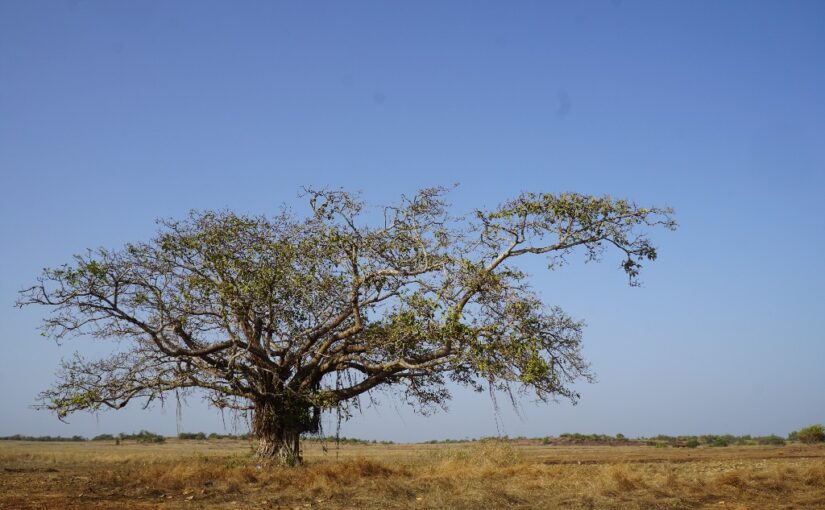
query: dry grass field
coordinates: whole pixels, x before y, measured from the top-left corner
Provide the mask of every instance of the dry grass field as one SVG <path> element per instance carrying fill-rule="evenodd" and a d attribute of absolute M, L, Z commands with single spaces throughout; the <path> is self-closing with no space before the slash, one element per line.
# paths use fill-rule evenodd
<path fill-rule="evenodd" d="M 326 453 L 316 442 L 305 446 L 306 465 L 293 469 L 261 469 L 250 457 L 249 443 L 234 440 L 190 441 L 169 440 L 166 444 L 58 443 L 0 441 L 0 509 L 239 509 L 322 508 L 479 509 L 494 508 L 545 509 L 825 509 L 825 447 L 792 445 L 775 447 L 748 446 L 719 448 L 656 448 L 644 446 L 539 446 L 485 441 L 453 445 L 343 445 L 338 449 L 331 443 Z"/>

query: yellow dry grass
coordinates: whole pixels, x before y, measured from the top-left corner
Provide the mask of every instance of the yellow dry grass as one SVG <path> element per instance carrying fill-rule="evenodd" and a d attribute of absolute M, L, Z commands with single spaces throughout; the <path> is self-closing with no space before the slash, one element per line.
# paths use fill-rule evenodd
<path fill-rule="evenodd" d="M 164 445 L 0 442 L 0 509 L 24 508 L 117 509 L 329 508 L 470 509 L 494 508 L 645 509 L 825 509 L 825 449 L 821 446 L 749 447 L 684 449 L 629 446 L 616 447 L 536 446 L 494 442 L 482 442 L 454 445 L 382 445 L 330 447 L 326 454 L 317 443 L 305 446 L 306 465 L 296 469 L 260 468 L 251 457 L 247 442 L 225 441 L 171 441 Z"/>

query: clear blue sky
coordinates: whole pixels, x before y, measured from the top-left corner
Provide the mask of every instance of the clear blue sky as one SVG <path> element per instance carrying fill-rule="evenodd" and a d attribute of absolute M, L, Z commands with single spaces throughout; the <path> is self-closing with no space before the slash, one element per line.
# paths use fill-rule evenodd
<path fill-rule="evenodd" d="M 462 183 L 452 199 L 458 212 L 495 204 L 524 190 L 573 191 L 630 197 L 641 203 L 674 206 L 681 229 L 656 235 L 661 259 L 646 269 L 643 288 L 628 288 L 614 258 L 597 265 L 575 263 L 549 274 L 536 264 L 533 281 L 547 301 L 588 322 L 585 352 L 600 382 L 581 386 L 581 404 L 538 406 L 525 399 L 517 415 L 503 399 L 497 419 L 488 397 L 457 391 L 449 412 L 425 419 L 387 400 L 344 425 L 345 435 L 400 440 L 505 434 L 537 436 L 572 431 L 634 435 L 705 433 L 783 433 L 825 419 L 825 214 L 825 2 L 636 2 L 121 2 L 0 1 L 0 353 L 0 434 L 94 434 L 146 428 L 160 432 L 224 430 L 222 417 L 191 400 L 177 423 L 175 407 L 74 416 L 69 426 L 27 407 L 51 380 L 60 358 L 76 349 L 104 354 L 107 345 L 80 340 L 58 347 L 35 330 L 46 309 L 13 309 L 17 290 L 33 282 L 42 267 L 60 264 L 87 247 L 114 247 L 153 235 L 155 217 L 180 217 L 192 208 L 225 208 L 252 213 L 274 213 L 282 202 L 293 203 L 302 184 L 362 190 L 370 201 L 387 202 L 424 185 Z"/>

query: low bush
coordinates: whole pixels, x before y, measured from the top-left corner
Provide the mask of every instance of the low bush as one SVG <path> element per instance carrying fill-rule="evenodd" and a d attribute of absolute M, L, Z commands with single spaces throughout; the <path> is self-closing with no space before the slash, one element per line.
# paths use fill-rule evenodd
<path fill-rule="evenodd" d="M 825 442 L 825 426 L 820 424 L 816 424 L 803 428 L 796 432 L 798 440 L 804 443 L 814 443 Z"/>
<path fill-rule="evenodd" d="M 207 438 L 206 434 L 202 432 L 194 433 L 182 432 L 178 434 L 178 438 L 184 440 L 206 440 Z"/>
<path fill-rule="evenodd" d="M 53 436 L 27 436 L 16 434 L 17 435 L 0 437 L 0 440 L 25 441 L 46 442 L 79 442 L 88 440 L 85 437 L 77 435 L 71 437 Z"/>
<path fill-rule="evenodd" d="M 726 438 L 722 436 L 719 436 L 714 439 L 710 444 L 711 447 L 726 447 L 730 445 L 730 441 Z"/>
<path fill-rule="evenodd" d="M 785 444 L 787 442 L 781 437 L 773 434 L 768 436 L 758 437 L 755 439 L 758 445 L 773 445 L 780 446 Z"/>
<path fill-rule="evenodd" d="M 145 430 L 141 430 L 140 432 L 133 434 L 128 434 L 122 433 L 118 436 L 120 440 L 134 440 L 141 443 L 165 443 L 165 437 L 161 435 L 150 432 Z"/>
<path fill-rule="evenodd" d="M 242 434 L 219 434 L 213 432 L 206 437 L 211 440 L 218 439 L 235 439 L 246 440 L 251 438 L 250 433 Z"/>

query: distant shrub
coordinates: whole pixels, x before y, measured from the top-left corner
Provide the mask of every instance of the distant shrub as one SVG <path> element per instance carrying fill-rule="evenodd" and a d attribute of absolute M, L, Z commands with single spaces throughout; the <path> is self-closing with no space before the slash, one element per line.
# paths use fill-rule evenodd
<path fill-rule="evenodd" d="M 207 438 L 206 434 L 202 432 L 193 433 L 182 432 L 178 434 L 178 438 L 184 440 L 206 440 Z"/>
<path fill-rule="evenodd" d="M 798 440 L 804 443 L 812 443 L 825 442 L 825 426 L 820 424 L 816 424 L 800 429 L 797 433 Z"/>
<path fill-rule="evenodd" d="M 697 438 L 690 438 L 685 444 L 686 447 L 691 448 L 697 448 L 700 444 Z"/>
<path fill-rule="evenodd" d="M 208 434 L 207 439 L 211 440 L 222 439 L 244 439 L 248 436 L 245 434 L 238 435 L 213 433 Z"/>
<path fill-rule="evenodd" d="M 165 443 L 165 437 L 145 430 L 141 430 L 141 431 L 135 434 L 126 434 L 122 433 L 119 435 L 119 439 L 124 440 L 134 440 L 141 443 Z"/>
<path fill-rule="evenodd" d="M 620 434 L 615 437 L 609 435 L 603 434 L 562 433 L 559 437 L 570 442 L 580 443 L 583 442 L 588 442 L 609 443 L 618 440 L 623 440 L 624 436 Z"/>
<path fill-rule="evenodd" d="M 207 439 L 211 440 L 220 439 L 249 439 L 250 435 L 248 433 L 244 434 L 219 434 L 215 432 L 208 434 Z"/>
<path fill-rule="evenodd" d="M 462 443 L 474 441 L 478 440 L 474 438 L 472 440 L 464 439 L 452 439 L 446 438 L 448 439 L 438 440 L 436 439 L 425 441 L 421 444 L 451 444 Z M 391 441 L 389 444 L 393 444 Z"/>
<path fill-rule="evenodd" d="M 17 435 L 0 437 L 0 440 L 25 441 L 48 442 L 81 442 L 87 440 L 85 437 L 77 435 L 71 437 L 53 436 L 27 436 L 16 434 Z"/>
<path fill-rule="evenodd" d="M 711 447 L 726 447 L 730 445 L 730 442 L 728 438 L 721 436 L 714 438 L 713 440 L 710 444 Z"/>
<path fill-rule="evenodd" d="M 330 438 L 330 440 L 339 444 L 350 445 L 369 445 L 375 442 L 358 438 L 341 437 L 336 438 Z"/>
<path fill-rule="evenodd" d="M 92 441 L 113 441 L 115 440 L 115 436 L 111 434 L 101 434 L 92 438 Z"/>
<path fill-rule="evenodd" d="M 787 442 L 781 437 L 773 434 L 768 436 L 758 437 L 755 440 L 757 444 L 762 445 L 783 445 Z"/>
<path fill-rule="evenodd" d="M 319 442 L 323 444 L 329 444 L 329 443 L 345 445 L 359 445 L 363 446 L 378 445 L 389 445 L 396 444 L 392 441 L 388 440 L 383 440 L 352 438 L 341 436 L 337 437 L 321 436 L 311 436 L 303 437 L 303 440 L 309 442 Z M 459 442 L 462 440 L 452 440 L 448 439 L 443 441 L 435 440 L 426 441 L 421 444 L 437 444 L 443 442 Z M 221 436 L 234 438 L 247 439 L 249 435 L 243 435 L 241 436 Z"/>

